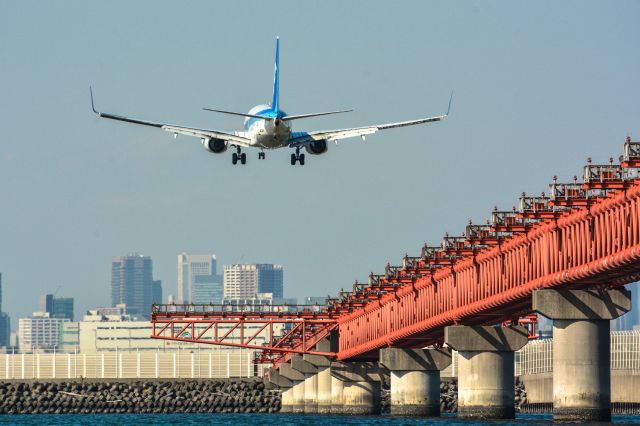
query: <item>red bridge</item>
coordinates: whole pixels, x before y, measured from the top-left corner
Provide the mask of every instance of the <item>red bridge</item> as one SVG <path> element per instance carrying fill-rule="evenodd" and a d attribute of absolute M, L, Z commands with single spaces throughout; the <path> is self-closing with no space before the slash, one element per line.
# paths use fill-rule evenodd
<path fill-rule="evenodd" d="M 479 325 L 515 322 L 529 325 L 531 334 L 535 336 L 535 316 L 531 316 L 531 294 L 537 289 L 558 287 L 579 288 L 599 286 L 609 288 L 640 280 L 640 145 L 627 138 L 619 164 L 592 164 L 590 159 L 585 167 L 582 182 L 559 183 L 554 176 L 548 195 L 533 196 L 521 195 L 518 208 L 505 211 L 494 209 L 487 224 L 468 224 L 461 236 L 445 235 L 440 245 L 423 247 L 418 257 L 405 256 L 399 266 L 387 265 L 383 275 L 370 275 L 367 283 L 354 283 L 352 292 L 341 291 L 336 299 L 327 299 L 327 306 L 260 306 L 250 311 L 234 311 L 231 306 L 199 305 L 153 305 L 152 320 L 156 338 L 260 349 L 264 355 L 257 362 L 270 361 L 276 363 L 288 359 L 292 353 L 313 353 L 314 344 L 334 330 L 339 334 L 339 351 L 329 354 L 338 360 L 355 359 L 376 359 L 378 349 L 386 347 L 418 348 L 442 343 L 444 327 L 452 324 Z M 279 336 L 273 334 L 273 324 L 287 323 L 286 332 Z M 257 334 L 269 330 L 268 342 L 259 344 L 254 341 Z M 250 334 L 244 333 L 246 324 L 262 324 Z M 228 339 L 235 331 L 241 337 L 232 341 Z"/>

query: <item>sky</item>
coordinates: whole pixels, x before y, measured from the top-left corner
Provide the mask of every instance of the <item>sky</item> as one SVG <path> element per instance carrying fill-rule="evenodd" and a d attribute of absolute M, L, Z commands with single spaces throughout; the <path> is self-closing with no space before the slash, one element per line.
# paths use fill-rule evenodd
<path fill-rule="evenodd" d="M 626 135 L 640 141 L 640 57 L 638 53 L 640 1 L 566 1 L 436 1 L 211 2 L 113 1 L 109 2 L 1 0 L 0 7 L 0 265 L 4 311 L 9 311 L 14 329 L 18 319 L 38 309 L 38 295 L 51 292 L 76 298 L 76 316 L 93 307 L 110 305 L 110 257 L 136 252 L 153 257 L 155 279 L 162 279 L 165 294 L 176 294 L 178 253 L 217 253 L 219 265 L 241 262 L 279 263 L 285 267 L 285 295 L 294 297 L 333 295 L 373 272 L 382 272 L 386 261 L 397 264 L 405 253 L 416 255 L 423 244 L 438 245 L 445 232 L 460 235 L 469 219 L 484 224 L 494 206 L 509 210 L 523 190 L 534 195 L 546 190 L 554 175 L 564 182 L 579 174 L 589 155 L 598 164 L 620 156 Z M 202 106 L 242 112 L 271 99 L 275 36 L 280 36 L 280 104 L 290 114 L 354 108 L 352 113 L 295 121 L 296 130 L 324 130 L 406 120 L 444 113 L 451 90 L 455 91 L 451 116 L 439 123 L 395 129 L 330 145 L 327 155 L 307 156 L 306 166 L 289 166 L 289 150 L 269 151 L 265 162 L 250 150 L 246 166 L 232 166 L 230 151 L 220 156 L 203 151 L 198 139 L 98 118 L 90 111 L 89 84 L 93 87 L 97 107 L 104 111 L 169 123 L 225 130 L 241 130 L 241 119 L 203 111 Z"/>

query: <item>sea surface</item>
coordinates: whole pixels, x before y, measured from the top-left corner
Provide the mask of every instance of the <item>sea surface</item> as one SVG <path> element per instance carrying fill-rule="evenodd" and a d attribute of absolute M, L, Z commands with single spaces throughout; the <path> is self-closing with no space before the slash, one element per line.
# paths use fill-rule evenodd
<path fill-rule="evenodd" d="M 406 426 L 455 425 L 493 424 L 498 425 L 514 425 L 518 426 L 552 424 L 552 418 L 551 414 L 540 414 L 518 415 L 516 420 L 483 422 L 458 420 L 455 415 L 444 415 L 440 418 L 401 418 L 385 416 L 348 416 L 273 414 L 85 414 L 51 415 L 40 414 L 36 415 L 0 415 L 0 425 L 32 425 L 36 426 L 61 425 L 174 425 L 186 426 L 197 425 L 232 426 L 249 425 L 281 426 L 296 425 L 325 426 L 378 425 Z M 640 424 L 640 416 L 621 416 L 613 417 L 613 424 Z"/>

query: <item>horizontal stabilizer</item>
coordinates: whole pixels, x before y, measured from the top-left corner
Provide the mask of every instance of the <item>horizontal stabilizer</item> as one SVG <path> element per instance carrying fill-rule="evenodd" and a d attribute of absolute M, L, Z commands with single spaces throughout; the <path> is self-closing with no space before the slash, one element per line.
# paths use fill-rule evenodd
<path fill-rule="evenodd" d="M 268 120 L 273 120 L 273 118 L 264 116 L 250 114 L 233 112 L 229 111 L 219 110 L 207 108 L 203 108 L 203 110 L 220 113 L 233 115 L 246 117 L 253 118 Z"/>
<path fill-rule="evenodd" d="M 281 119 L 284 121 L 288 121 L 305 118 L 335 114 L 349 112 L 354 111 L 351 109 L 349 110 L 331 111 L 327 112 L 313 113 L 307 114 L 293 115 L 285 116 L 285 117 Z"/>

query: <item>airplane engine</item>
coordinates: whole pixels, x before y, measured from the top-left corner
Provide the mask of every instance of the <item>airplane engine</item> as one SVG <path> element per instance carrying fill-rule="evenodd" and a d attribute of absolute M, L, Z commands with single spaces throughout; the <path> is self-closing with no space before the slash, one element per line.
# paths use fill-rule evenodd
<path fill-rule="evenodd" d="M 221 139 L 210 138 L 212 139 L 202 139 L 202 144 L 205 149 L 210 152 L 218 154 L 227 151 L 228 145 L 226 141 Z"/>
<path fill-rule="evenodd" d="M 310 154 L 315 155 L 317 155 L 325 153 L 328 149 L 328 145 L 326 140 L 317 140 L 305 146 L 306 151 Z"/>

